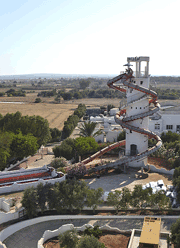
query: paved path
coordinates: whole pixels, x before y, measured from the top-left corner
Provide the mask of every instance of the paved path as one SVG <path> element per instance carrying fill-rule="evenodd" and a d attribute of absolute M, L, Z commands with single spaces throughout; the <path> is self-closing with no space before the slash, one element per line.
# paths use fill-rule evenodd
<path fill-rule="evenodd" d="M 58 228 L 62 225 L 71 223 L 75 225 L 76 226 L 81 226 L 84 224 L 88 223 L 101 226 L 107 224 L 111 226 L 112 227 L 116 227 L 120 229 L 121 230 L 127 230 L 136 228 L 137 229 L 141 229 L 143 224 L 144 216 L 88 216 L 85 217 L 90 219 L 73 219 L 73 216 L 68 216 L 68 218 L 72 218 L 70 219 L 65 219 L 67 216 L 64 216 L 64 219 L 58 220 L 55 220 L 43 222 L 27 227 L 15 233 L 6 239 L 4 242 L 6 244 L 7 248 L 36 248 L 38 240 L 41 238 L 45 230 L 54 230 Z M 170 216 L 166 217 L 160 216 L 155 216 L 158 217 L 162 217 L 161 231 L 168 231 L 170 230 L 170 226 L 175 222 L 178 217 L 179 216 Z M 74 218 L 83 218 L 83 216 L 74 216 Z M 100 218 L 96 221 L 95 219 L 96 217 Z"/>

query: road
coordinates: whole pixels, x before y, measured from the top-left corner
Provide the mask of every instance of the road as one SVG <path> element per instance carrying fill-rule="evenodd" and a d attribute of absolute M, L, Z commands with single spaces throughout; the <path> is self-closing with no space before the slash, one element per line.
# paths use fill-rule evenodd
<path fill-rule="evenodd" d="M 144 216 L 89 216 L 62 216 L 63 219 L 49 221 L 43 222 L 24 228 L 7 238 L 4 242 L 8 248 L 36 248 L 38 240 L 41 238 L 45 230 L 53 230 L 58 229 L 61 225 L 68 224 L 74 224 L 74 226 L 81 226 L 87 223 L 101 226 L 107 224 L 112 227 L 116 227 L 122 230 L 137 229 L 141 229 L 143 224 Z M 169 231 L 171 226 L 176 220 L 179 216 L 155 216 L 162 218 L 161 231 Z M 96 217 L 99 220 L 95 220 Z M 84 217 L 87 219 L 82 218 Z"/>

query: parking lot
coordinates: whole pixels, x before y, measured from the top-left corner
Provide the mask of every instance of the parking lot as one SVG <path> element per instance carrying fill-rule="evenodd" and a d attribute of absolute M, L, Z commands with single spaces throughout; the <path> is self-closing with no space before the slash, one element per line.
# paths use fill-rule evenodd
<path fill-rule="evenodd" d="M 122 174 L 108 175 L 102 176 L 99 178 L 86 179 L 85 181 L 87 182 L 89 187 L 92 188 L 96 189 L 99 187 L 103 188 L 104 191 L 109 191 L 119 190 L 125 187 L 130 188 L 128 189 L 133 190 L 134 186 L 138 184 L 144 185 L 150 182 L 161 180 L 163 180 L 164 184 L 167 185 L 172 185 L 172 176 L 166 176 L 161 174 L 155 173 L 144 173 L 142 176 L 141 171 L 131 169 L 126 173 L 128 174 L 120 173 Z"/>

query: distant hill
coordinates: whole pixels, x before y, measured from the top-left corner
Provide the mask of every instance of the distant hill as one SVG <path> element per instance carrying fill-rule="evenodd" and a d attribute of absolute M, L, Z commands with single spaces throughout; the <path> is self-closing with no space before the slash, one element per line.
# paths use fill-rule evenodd
<path fill-rule="evenodd" d="M 89 77 L 98 78 L 106 78 L 113 77 L 116 75 L 100 74 L 59 74 L 43 73 L 39 73 L 37 74 L 31 74 L 13 75 L 0 75 L 0 80 L 4 80 L 6 79 L 11 80 L 16 79 L 30 79 L 47 78 L 65 78 L 85 78 Z"/>

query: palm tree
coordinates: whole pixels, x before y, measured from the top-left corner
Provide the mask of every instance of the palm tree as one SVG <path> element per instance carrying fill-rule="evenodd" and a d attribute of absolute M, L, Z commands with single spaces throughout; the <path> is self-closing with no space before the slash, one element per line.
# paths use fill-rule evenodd
<path fill-rule="evenodd" d="M 88 121 L 89 122 L 84 122 L 81 127 L 79 127 L 80 132 L 79 135 L 79 136 L 84 137 L 95 137 L 101 134 L 103 133 L 101 132 L 103 131 L 99 130 L 98 131 L 94 133 L 95 128 L 97 125 L 97 123 Z"/>

